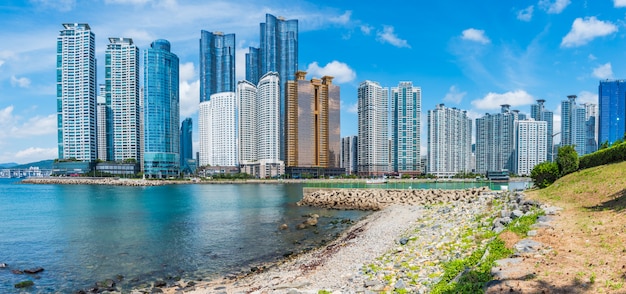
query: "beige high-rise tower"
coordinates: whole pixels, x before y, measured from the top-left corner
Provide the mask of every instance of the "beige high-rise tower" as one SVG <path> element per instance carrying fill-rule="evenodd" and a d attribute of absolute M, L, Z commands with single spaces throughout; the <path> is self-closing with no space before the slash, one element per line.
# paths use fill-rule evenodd
<path fill-rule="evenodd" d="M 309 81 L 305 80 L 306 72 L 298 70 L 295 81 L 288 81 L 287 86 L 285 132 L 286 136 L 286 167 L 305 167 L 336 168 L 340 167 L 340 91 L 339 86 L 332 84 L 333 77 L 325 76 L 320 79 L 314 78 Z"/>

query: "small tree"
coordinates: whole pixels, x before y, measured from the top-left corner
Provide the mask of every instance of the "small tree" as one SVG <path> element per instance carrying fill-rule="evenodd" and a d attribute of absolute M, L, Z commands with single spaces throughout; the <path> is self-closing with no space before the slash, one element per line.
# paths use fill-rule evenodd
<path fill-rule="evenodd" d="M 568 174 L 578 170 L 579 166 L 579 160 L 578 155 L 573 145 L 569 145 L 567 146 L 563 146 L 558 149 L 557 157 L 556 162 L 558 166 L 559 174 L 560 178 L 561 177 Z"/>
<path fill-rule="evenodd" d="M 531 172 L 530 176 L 535 184 L 538 188 L 544 188 L 550 185 L 556 181 L 559 177 L 559 169 L 557 164 L 553 162 L 543 162 L 535 166 Z"/>

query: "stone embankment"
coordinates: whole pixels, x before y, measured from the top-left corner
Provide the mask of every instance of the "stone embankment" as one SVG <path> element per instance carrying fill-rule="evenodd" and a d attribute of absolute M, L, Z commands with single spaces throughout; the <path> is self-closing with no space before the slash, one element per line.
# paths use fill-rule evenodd
<path fill-rule="evenodd" d="M 104 185 L 127 186 L 156 186 L 172 184 L 176 181 L 152 180 L 132 179 L 110 178 L 83 178 L 61 177 L 50 177 L 48 178 L 30 178 L 22 180 L 21 183 L 36 184 L 58 184 L 81 185 Z"/>
<path fill-rule="evenodd" d="M 376 210 L 380 210 L 392 204 L 409 205 L 413 206 L 430 205 L 439 203 L 460 202 L 471 202 L 476 200 L 480 194 L 489 190 L 485 187 L 460 190 L 445 190 L 437 189 L 426 190 L 422 189 L 408 190 L 364 189 L 333 189 L 305 188 L 304 191 L 303 199 L 297 203 L 300 206 L 306 205 L 318 207 L 338 209 Z"/>

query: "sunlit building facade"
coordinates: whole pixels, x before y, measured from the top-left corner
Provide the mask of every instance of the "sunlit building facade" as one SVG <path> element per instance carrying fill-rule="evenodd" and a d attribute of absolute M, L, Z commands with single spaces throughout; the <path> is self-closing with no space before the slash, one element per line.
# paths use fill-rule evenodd
<path fill-rule="evenodd" d="M 286 131 L 286 153 L 287 159 L 285 165 L 289 167 L 307 167 L 340 168 L 340 88 L 332 83 L 332 77 L 325 76 L 320 79 L 305 80 L 306 72 L 300 71 L 296 74 L 297 80 L 288 82 L 288 89 Z"/>
<path fill-rule="evenodd" d="M 530 176 L 530 173 L 535 166 L 547 160 L 547 127 L 548 123 L 545 121 L 536 121 L 532 118 L 527 120 L 520 120 L 515 122 L 516 127 L 515 154 L 515 173 L 520 176 Z"/>
<path fill-rule="evenodd" d="M 626 133 L 626 80 L 605 80 L 599 82 L 599 98 L 598 102 L 599 106 L 598 133 L 598 144 L 608 143 L 610 145 L 619 139 L 623 139 Z"/>
<path fill-rule="evenodd" d="M 501 112 L 496 114 L 485 114 L 485 116 L 476 119 L 476 147 L 475 151 L 476 169 L 476 173 L 485 174 L 489 171 L 502 171 L 513 172 L 515 169 L 515 122 L 525 118 L 515 110 L 510 110 L 510 105 L 501 105 Z"/>
<path fill-rule="evenodd" d="M 547 131 L 546 129 L 547 135 L 546 145 L 547 153 L 547 160 L 553 161 L 555 157 L 552 152 L 553 148 L 553 123 L 554 125 L 553 113 L 545 108 L 545 99 L 539 99 L 536 104 L 531 105 L 531 112 L 530 114 L 532 119 L 536 121 L 545 121 L 547 125 Z"/>

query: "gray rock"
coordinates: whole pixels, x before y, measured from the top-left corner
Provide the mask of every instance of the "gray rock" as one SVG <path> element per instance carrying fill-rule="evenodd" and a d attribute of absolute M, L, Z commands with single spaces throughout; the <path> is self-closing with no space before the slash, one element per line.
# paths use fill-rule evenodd
<path fill-rule="evenodd" d="M 532 231 L 528 231 L 527 235 L 533 237 L 531 236 L 536 236 L 538 232 L 535 230 L 530 230 Z"/>
<path fill-rule="evenodd" d="M 513 219 L 515 219 L 523 216 L 525 214 L 520 210 L 513 210 L 511 213 L 510 217 Z"/>
<path fill-rule="evenodd" d="M 405 282 L 401 279 L 400 279 L 395 283 L 394 287 L 397 289 L 402 289 L 406 288 Z"/>
<path fill-rule="evenodd" d="M 562 209 L 562 208 L 554 206 L 548 206 L 550 207 L 546 207 L 543 209 L 546 215 L 557 215 Z"/>
<path fill-rule="evenodd" d="M 538 252 L 544 245 L 542 243 L 535 241 L 531 239 L 524 239 L 515 244 L 514 246 L 515 252 L 518 253 L 529 253 L 533 254 Z"/>
<path fill-rule="evenodd" d="M 406 245 L 408 243 L 409 239 L 407 238 L 402 238 L 399 240 L 399 244 L 404 245 Z"/>
<path fill-rule="evenodd" d="M 499 218 L 499 222 L 503 224 L 503 225 L 507 225 L 513 220 L 509 217 L 501 217 L 503 218 Z"/>

